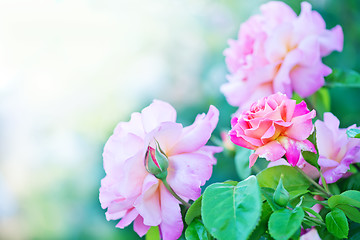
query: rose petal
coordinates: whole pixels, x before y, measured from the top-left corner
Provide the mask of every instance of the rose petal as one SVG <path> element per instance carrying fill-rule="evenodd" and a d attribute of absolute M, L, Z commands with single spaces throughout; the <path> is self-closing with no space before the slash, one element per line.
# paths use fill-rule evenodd
<path fill-rule="evenodd" d="M 217 124 L 219 117 L 219 111 L 214 106 L 210 106 L 209 110 L 207 114 L 198 115 L 193 124 L 189 126 L 184 128 L 182 134 L 174 147 L 170 151 L 172 155 L 189 152 L 195 151 L 206 144 L 210 137 Z"/>
<path fill-rule="evenodd" d="M 165 102 L 158 100 L 154 100 L 152 104 L 151 104 L 147 107 L 143 109 L 141 113 L 143 126 L 146 133 L 150 132 L 154 129 L 159 126 L 160 123 L 167 122 L 175 122 L 176 118 L 176 110 L 169 104 Z"/>
<path fill-rule="evenodd" d="M 161 203 L 161 207 L 162 221 L 159 227 L 161 238 L 165 240 L 176 240 L 181 236 L 183 228 L 183 223 L 179 205 L 179 203 L 166 189 L 162 183 L 160 186 Z"/>

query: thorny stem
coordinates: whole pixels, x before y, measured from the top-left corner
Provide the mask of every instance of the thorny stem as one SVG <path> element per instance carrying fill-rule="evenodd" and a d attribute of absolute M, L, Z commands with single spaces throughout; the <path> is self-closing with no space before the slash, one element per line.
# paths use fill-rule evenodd
<path fill-rule="evenodd" d="M 330 192 L 328 191 L 327 191 L 312 179 L 302 171 L 299 167 L 295 166 L 295 169 L 300 173 L 312 184 L 320 191 L 325 194 L 326 194 L 326 196 L 330 197 L 332 196 Z"/>
<path fill-rule="evenodd" d="M 171 187 L 166 180 L 167 179 L 163 179 L 162 181 L 167 190 L 179 201 L 185 206 L 188 208 L 191 206 L 188 202 L 184 201 L 181 197 L 177 195 Z"/>

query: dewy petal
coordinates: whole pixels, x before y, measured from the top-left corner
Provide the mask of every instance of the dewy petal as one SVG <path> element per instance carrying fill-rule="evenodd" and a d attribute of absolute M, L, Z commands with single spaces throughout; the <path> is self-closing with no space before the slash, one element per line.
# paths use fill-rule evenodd
<path fill-rule="evenodd" d="M 324 168 L 333 168 L 339 165 L 339 163 L 335 161 L 322 156 L 320 156 L 318 160 L 319 167 L 320 166 Z"/>
<path fill-rule="evenodd" d="M 143 109 L 141 113 L 143 126 L 146 133 L 150 132 L 154 129 L 159 126 L 160 123 L 167 122 L 175 122 L 176 118 L 176 110 L 169 104 L 165 102 L 158 100 L 154 100 L 152 104 L 151 104 L 147 107 Z"/>
<path fill-rule="evenodd" d="M 134 203 L 134 206 L 142 217 L 144 218 L 144 224 L 150 226 L 155 226 L 161 224 L 161 212 L 159 194 L 159 181 L 154 175 L 149 174 L 144 181 L 142 193 Z"/>
<path fill-rule="evenodd" d="M 289 145 L 288 143 L 286 150 L 286 154 L 285 155 L 288 161 L 292 166 L 296 166 L 299 160 L 301 151 L 297 147 L 297 146 L 294 141 L 289 141 Z"/>
<path fill-rule="evenodd" d="M 301 150 L 310 151 L 315 151 L 315 148 L 311 142 L 307 140 L 302 141 L 298 141 L 290 138 L 288 137 L 283 137 L 283 136 L 278 138 L 279 143 L 281 144 L 286 151 L 285 155 L 287 160 L 292 166 L 296 166 L 300 158 L 300 156 Z"/>
<path fill-rule="evenodd" d="M 143 222 L 143 218 L 139 215 L 134 221 L 133 227 L 135 232 L 141 237 L 142 237 L 146 234 L 150 227 L 150 226 L 145 225 Z"/>
<path fill-rule="evenodd" d="M 162 183 L 160 186 L 160 192 L 162 221 L 159 227 L 160 232 L 162 240 L 176 240 L 181 236 L 183 228 L 183 223 L 179 203 L 168 191 Z"/>
<path fill-rule="evenodd" d="M 207 114 L 198 115 L 195 120 L 193 124 L 189 126 L 184 128 L 182 134 L 179 139 L 175 146 L 171 149 L 169 154 L 172 155 L 189 152 L 195 151 L 206 144 L 210 137 L 218 122 L 219 116 L 219 112 L 216 107 L 211 105 Z"/>
<path fill-rule="evenodd" d="M 272 141 L 261 147 L 257 148 L 254 154 L 258 155 L 258 156 L 266 159 L 269 161 L 274 161 L 278 160 L 282 157 L 283 157 L 286 152 L 282 145 L 278 142 L 276 141 Z M 253 162 L 250 163 L 251 166 L 250 167 L 255 163 Z"/>
<path fill-rule="evenodd" d="M 350 168 L 349 169 L 349 164 L 341 163 L 339 165 L 334 168 L 326 169 L 322 169 L 323 175 L 325 179 L 325 180 L 328 184 L 333 183 L 340 179 L 340 178 L 344 176 L 344 175 Z"/>

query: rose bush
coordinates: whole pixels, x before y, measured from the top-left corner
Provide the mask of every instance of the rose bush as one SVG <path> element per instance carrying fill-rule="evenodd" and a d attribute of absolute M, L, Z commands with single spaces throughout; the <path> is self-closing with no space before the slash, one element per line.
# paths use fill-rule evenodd
<path fill-rule="evenodd" d="M 305 2 L 301 4 L 301 12 L 299 16 L 283 2 L 270 2 L 261 6 L 261 14 L 253 16 L 241 26 L 238 40 L 231 40 L 229 49 L 225 50 L 226 62 L 231 73 L 228 77 L 229 82 L 221 88 L 230 104 L 240 107 L 231 120 L 231 129 L 227 134 L 223 130 L 218 138 L 213 136 L 212 141 L 225 148 L 222 161 L 237 172 L 239 181 L 229 180 L 208 185 L 201 196 L 201 188 L 210 177 L 216 160 L 213 155 L 223 149 L 212 146 L 205 146 L 218 122 L 219 111 L 211 105 L 208 113 L 199 115 L 191 126 L 183 128 L 176 120 L 176 111 L 167 103 L 156 100 L 140 113 L 134 113 L 129 122 L 120 122 L 105 146 L 103 156 L 106 175 L 101 183 L 100 201 L 108 220 L 121 219 L 116 226 L 122 228 L 133 222 L 134 230 L 142 237 L 151 226 L 158 226 L 161 239 L 224 239 L 228 240 L 269 238 L 278 240 L 289 239 L 357 239 L 360 220 L 360 165 L 360 129 L 354 125 L 346 129 L 339 129 L 339 120 L 329 112 L 331 95 L 328 88 L 335 86 L 360 86 L 360 74 L 353 71 L 349 73 L 338 70 L 327 79 L 328 85 L 312 96 L 324 83 L 324 77 L 332 71 L 322 63 L 322 58 L 335 50 L 341 51 L 343 43 L 342 27 L 338 26 L 326 31 L 325 23 L 319 13 L 311 10 L 311 5 Z M 262 163 L 254 165 L 259 156 L 271 162 L 266 166 Z M 158 239 L 154 228 L 145 238 L 151 240 Z M 314 109 L 325 112 L 323 122 Z M 298 94 L 294 98 L 301 101 L 298 105 L 291 97 L 294 91 Z M 225 158 L 234 158 L 234 163 L 226 162 Z M 234 176 L 226 175 L 225 180 Z M 350 177 L 342 181 L 337 180 Z"/>

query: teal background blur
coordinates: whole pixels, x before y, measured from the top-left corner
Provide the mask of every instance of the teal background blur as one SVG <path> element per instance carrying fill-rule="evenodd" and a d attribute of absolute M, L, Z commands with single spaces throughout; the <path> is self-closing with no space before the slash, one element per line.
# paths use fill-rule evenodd
<path fill-rule="evenodd" d="M 227 73 L 222 52 L 227 46 L 227 39 L 236 37 L 240 24 L 250 16 L 259 12 L 258 7 L 266 1 L 230 0 L 182 0 L 129 0 L 125 1 L 65 0 L 41 0 L 25 1 L 15 0 L 11 1 L 0 1 L 0 239 L 139 239 L 130 226 L 124 230 L 115 228 L 116 221 L 107 222 L 98 200 L 100 181 L 105 175 L 102 166 L 102 149 L 106 141 L 119 121 L 128 121 L 132 111 L 139 111 L 155 98 L 169 101 L 178 111 L 178 121 L 186 125 L 191 124 L 197 113 L 206 112 L 210 103 L 220 109 L 220 122 L 213 136 L 218 137 L 221 130 L 228 130 L 230 126 L 230 115 L 236 110 L 227 104 L 219 89 Z M 345 38 L 344 52 L 332 54 L 323 60 L 331 67 L 360 70 L 360 2 L 356 0 L 313 0 L 313 8 L 321 13 L 330 28 L 338 24 L 343 27 Z M 360 122 L 360 89 L 334 88 L 331 92 L 331 110 L 341 121 L 342 128 Z M 219 154 L 213 177 L 209 182 L 237 179 L 232 158 Z M 288 4 L 298 13 L 300 8 L 300 1 L 288 0 Z"/>

